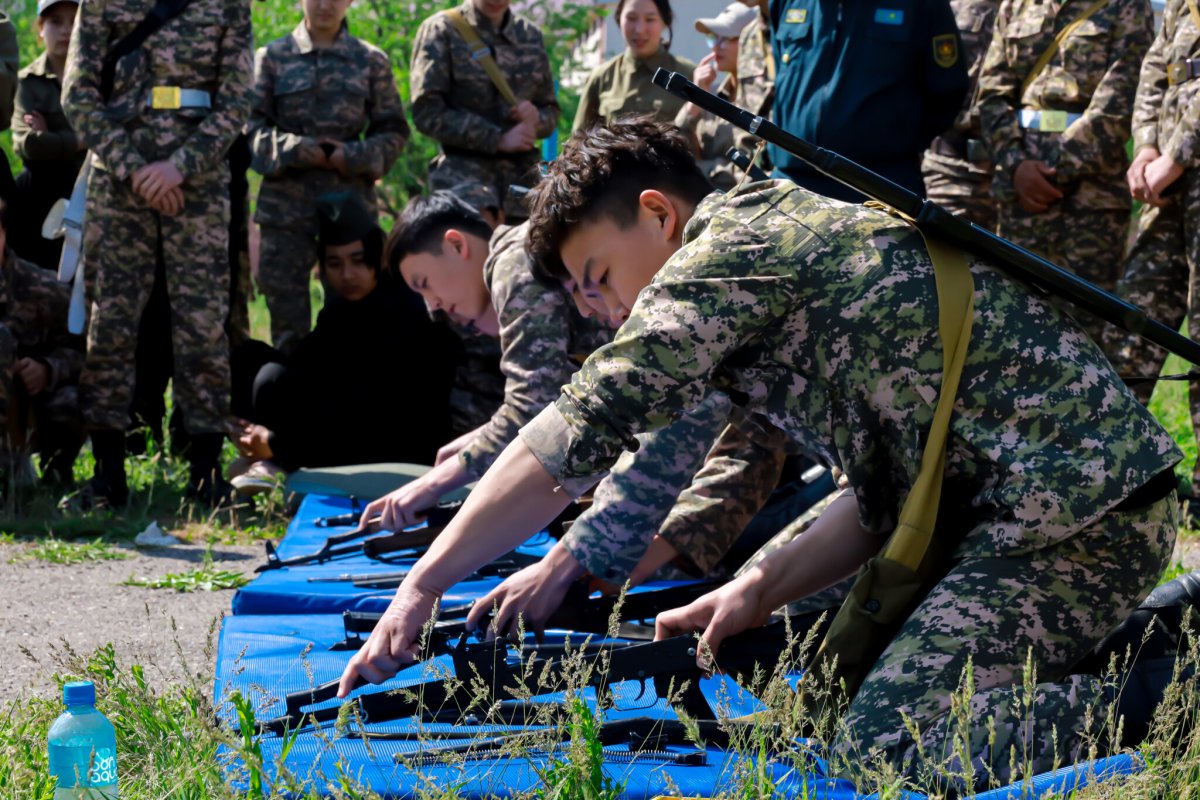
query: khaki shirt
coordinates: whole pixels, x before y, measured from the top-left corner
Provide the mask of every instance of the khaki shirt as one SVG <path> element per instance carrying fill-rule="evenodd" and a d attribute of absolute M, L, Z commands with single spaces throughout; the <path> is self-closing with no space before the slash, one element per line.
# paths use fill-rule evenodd
<path fill-rule="evenodd" d="M 77 146 L 80 140 L 64 113 L 61 101 L 61 76 L 55 74 L 49 64 L 48 55 L 44 53 L 20 72 L 12 120 L 14 152 L 26 163 L 27 168 L 39 162 L 70 162 L 76 171 L 81 166 L 85 153 Z M 34 131 L 24 120 L 24 115 L 38 111 L 44 118 L 49 129 L 44 132 Z"/>
<path fill-rule="evenodd" d="M 660 47 L 654 56 L 643 61 L 636 59 L 629 50 L 605 63 L 592 72 L 585 85 L 573 126 L 575 131 L 628 114 L 652 114 L 662 122 L 672 122 L 685 103 L 682 99 L 652 84 L 651 79 L 657 69 L 661 68 L 680 73 L 690 78 L 696 65 L 690 61 L 674 56 L 664 47 Z"/>

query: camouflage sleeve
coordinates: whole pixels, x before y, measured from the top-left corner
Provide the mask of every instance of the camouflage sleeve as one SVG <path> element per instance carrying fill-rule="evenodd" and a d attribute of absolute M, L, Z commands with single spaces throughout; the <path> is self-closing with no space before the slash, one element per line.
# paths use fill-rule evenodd
<path fill-rule="evenodd" d="M 168 159 L 184 177 L 210 171 L 221 160 L 246 123 L 252 101 L 252 61 L 250 9 L 247 3 L 233 0 L 225 6 L 228 21 L 218 51 L 220 83 L 215 93 L 212 110 Z"/>
<path fill-rule="evenodd" d="M 679 554 L 675 564 L 692 575 L 703 576 L 708 575 L 765 504 L 778 484 L 786 458 L 784 444 L 769 446 L 746 433 L 740 425 L 730 424 L 723 431 L 689 486 L 682 493 L 659 530 L 659 535 L 673 546 Z"/>
<path fill-rule="evenodd" d="M 100 89 L 101 69 L 112 31 L 104 16 L 105 1 L 93 0 L 79 4 L 64 77 L 62 94 L 64 110 L 73 128 L 82 136 L 88 147 L 99 159 L 103 166 L 121 180 L 128 180 L 146 161 L 133 146 L 123 126 L 107 117 Z"/>
<path fill-rule="evenodd" d="M 12 119 L 14 98 L 18 84 L 18 73 L 20 66 L 18 39 L 16 29 L 7 15 L 0 13 L 0 127 L 4 120 Z"/>
<path fill-rule="evenodd" d="M 963 107 L 969 85 L 967 69 L 964 59 L 965 52 L 954 14 L 948 0 L 926 0 L 921 9 L 923 29 L 919 36 L 920 41 L 927 44 L 921 65 L 922 81 L 922 94 L 925 99 L 923 112 L 920 116 L 923 140 L 927 143 L 951 127 Z M 945 43 L 947 37 L 954 41 L 956 56 L 952 59 L 939 57 L 939 43 Z"/>
<path fill-rule="evenodd" d="M 583 480 L 611 467 L 623 450 L 636 448 L 635 433 L 659 429 L 700 403 L 708 393 L 710 376 L 724 358 L 787 314 L 798 300 L 797 275 L 782 264 L 761 264 L 762 253 L 769 248 L 762 232 L 718 215 L 710 221 L 710 230 L 678 251 L 639 295 L 630 316 L 611 343 L 595 351 L 563 390 L 561 397 L 520 431 L 522 439 L 544 467 L 571 494 L 586 490 Z M 752 275 L 737 275 L 747 262 L 757 264 Z"/>
<path fill-rule="evenodd" d="M 22 80 L 18 85 L 12 117 L 13 145 L 14 153 L 23 160 L 36 161 L 70 160 L 76 155 L 78 137 L 73 130 L 49 131 L 37 132 L 23 120 L 25 115 L 35 111 L 48 111 L 39 107 L 37 91 L 32 81 Z"/>
<path fill-rule="evenodd" d="M 580 94 L 579 104 L 572 127 L 573 132 L 588 128 L 599 120 L 599 87 L 598 78 L 601 68 L 597 68 L 588 78 L 583 90 Z"/>
<path fill-rule="evenodd" d="M 1200 93 L 1193 91 L 1191 101 L 1180 113 L 1179 120 L 1167 140 L 1157 144 L 1162 154 L 1170 156 L 1175 162 L 1187 168 L 1195 166 L 1200 160 Z M 1164 16 L 1163 31 L 1167 29 L 1166 15 L 1171 13 L 1173 4 L 1175 20 L 1172 25 L 1172 30 L 1176 30 L 1181 23 L 1178 16 L 1182 13 L 1181 2 L 1168 5 Z M 1163 66 L 1162 86 L 1166 89 L 1165 64 Z M 1140 104 L 1142 87 L 1139 82 L 1138 100 Z M 1146 79 L 1145 72 L 1143 67 L 1142 81 Z M 1135 122 L 1138 110 L 1135 106 Z M 1156 81 L 1161 79 L 1155 74 Z"/>
<path fill-rule="evenodd" d="M 383 51 L 373 50 L 369 53 L 370 63 L 369 77 L 371 93 L 371 105 L 368 127 L 362 140 L 347 142 L 344 146 L 347 168 L 349 172 L 378 179 L 390 170 L 409 138 L 410 132 L 402 102 L 398 93 L 390 60 Z"/>
<path fill-rule="evenodd" d="M 1137 88 L 1140 66 L 1154 36 L 1153 13 L 1148 0 L 1123 0 L 1111 36 L 1113 52 L 1119 54 L 1109 65 L 1080 120 L 1070 126 L 1063 134 L 1057 168 L 1057 181 L 1067 183 L 1089 174 L 1111 174 L 1111 161 L 1119 158 L 1122 171 L 1126 157 L 1125 144 L 1130 136 L 1130 111 Z"/>
<path fill-rule="evenodd" d="M 1173 11 L 1180 6 L 1180 2 L 1170 2 L 1164 10 L 1162 25 L 1142 62 L 1132 113 L 1131 128 L 1135 152 L 1147 147 L 1159 148 L 1158 133 L 1159 116 L 1168 84 L 1167 66 L 1169 45 L 1171 41 L 1169 32 L 1174 30 Z"/>
<path fill-rule="evenodd" d="M 500 139 L 504 132 L 501 127 L 481 115 L 465 109 L 452 106 L 449 100 L 453 87 L 451 48 L 447 37 L 456 35 L 440 13 L 422 22 L 413 46 L 410 83 L 411 90 L 413 123 L 418 130 L 442 144 L 488 154 L 496 153 Z"/>
<path fill-rule="evenodd" d="M 22 301 L 35 309 L 38 319 L 36 326 L 43 334 L 43 339 L 46 344 L 44 360 L 50 370 L 49 390 L 78 382 L 84 359 L 83 337 L 70 334 L 67 329 L 67 323 L 70 298 L 69 287 L 58 282 L 54 273 L 23 262 L 21 266 L 26 267 L 22 295 Z"/>
<path fill-rule="evenodd" d="M 1007 59 L 1005 34 L 1013 12 L 1014 0 L 1003 0 L 996 16 L 995 31 L 978 78 L 977 101 L 982 133 L 992 155 L 997 173 L 1008 176 L 1023 158 L 1023 137 L 1019 122 L 1021 76 L 1017 74 Z"/>
<path fill-rule="evenodd" d="M 620 585 L 626 581 L 683 489 L 689 484 L 718 433 L 728 418 L 730 404 L 725 394 L 713 393 L 700 405 L 669 426 L 638 437 L 640 447 L 636 453 L 623 453 L 608 476 L 596 488 L 592 505 L 573 524 L 562 540 L 563 544 L 588 572 L 610 583 Z"/>
<path fill-rule="evenodd" d="M 571 300 L 563 291 L 541 285 L 532 276 L 524 248 L 519 243 L 499 253 L 493 270 L 492 297 L 499 318 L 502 349 L 500 365 L 505 378 L 503 403 L 459 455 L 473 480 L 481 477 L 505 448 L 516 436 L 519 429 L 556 398 L 560 389 L 576 370 L 576 363 L 571 360 L 569 350 Z"/>
<path fill-rule="evenodd" d="M 262 47 L 255 53 L 254 70 L 254 88 L 247 130 L 252 157 L 252 169 L 264 176 L 279 176 L 290 166 L 295 164 L 303 145 L 307 143 L 315 144 L 315 140 L 279 129 L 275 123 L 275 97 L 274 92 L 275 76 L 274 63 L 268 56 L 268 48 Z"/>

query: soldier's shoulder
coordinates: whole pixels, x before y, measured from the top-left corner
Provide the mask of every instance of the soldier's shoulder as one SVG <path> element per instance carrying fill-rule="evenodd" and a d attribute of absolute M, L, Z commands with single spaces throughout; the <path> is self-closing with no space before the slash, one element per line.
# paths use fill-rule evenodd
<path fill-rule="evenodd" d="M 299 50 L 293 35 L 291 32 L 271 41 L 259 48 L 258 52 L 261 53 L 263 58 L 274 60 L 284 58 L 298 54 Z"/>
<path fill-rule="evenodd" d="M 510 287 L 536 283 L 532 270 L 532 266 L 524 246 L 527 228 L 526 224 L 515 226 L 502 226 L 496 230 L 489 243 L 489 256 L 484 269 L 489 285 Z"/>
<path fill-rule="evenodd" d="M 46 77 L 47 65 L 47 56 L 44 51 L 40 56 L 23 68 L 18 73 L 18 78 L 23 81 L 30 79 L 43 81 L 50 80 Z"/>
<path fill-rule="evenodd" d="M 448 16 L 445 11 L 437 11 L 424 19 L 420 24 L 417 31 L 417 37 L 428 36 L 438 36 L 443 35 L 451 30 L 452 24 Z"/>
<path fill-rule="evenodd" d="M 511 22 L 511 27 L 512 35 L 519 40 L 528 43 L 542 43 L 544 38 L 541 28 L 534 22 L 528 18 L 522 15 L 514 13 Z"/>
<path fill-rule="evenodd" d="M 353 36 L 356 47 L 366 61 L 376 63 L 390 64 L 390 58 L 385 50 L 372 43 Z"/>

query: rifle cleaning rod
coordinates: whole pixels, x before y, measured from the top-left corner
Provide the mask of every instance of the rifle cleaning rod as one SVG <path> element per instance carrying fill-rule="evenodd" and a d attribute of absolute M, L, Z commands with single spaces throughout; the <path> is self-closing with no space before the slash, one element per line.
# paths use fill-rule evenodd
<path fill-rule="evenodd" d="M 655 84 L 669 92 L 800 158 L 817 170 L 851 188 L 912 218 L 923 232 L 946 239 L 1043 292 L 1062 298 L 1122 329 L 1140 336 L 1195 365 L 1200 365 L 1200 344 L 1152 318 L 1141 309 L 1062 268 L 942 208 L 936 204 L 838 154 L 797 137 L 767 120 L 702 89 L 682 75 L 659 68 L 652 79 Z"/>

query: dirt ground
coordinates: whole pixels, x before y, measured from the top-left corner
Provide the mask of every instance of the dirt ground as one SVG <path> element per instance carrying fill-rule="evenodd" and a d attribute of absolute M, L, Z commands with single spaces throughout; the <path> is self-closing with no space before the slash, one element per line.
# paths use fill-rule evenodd
<path fill-rule="evenodd" d="M 195 544 L 145 550 L 122 544 L 130 559 L 62 566 L 38 561 L 8 562 L 22 550 L 19 545 L 0 545 L 0 702 L 28 695 L 49 696 L 55 692 L 49 655 L 53 647 L 65 641 L 78 652 L 87 653 L 111 641 L 122 664 L 145 664 L 149 678 L 170 681 L 181 677 L 184 669 L 210 683 L 214 666 L 212 653 L 206 653 L 206 642 L 214 620 L 229 612 L 233 591 L 177 593 L 173 591 L 120 585 L 128 576 L 154 577 L 191 568 L 202 561 L 204 548 Z M 239 570 L 250 576 L 262 559 L 262 544 L 251 546 L 216 546 L 213 551 L 214 564 L 221 569 Z M 1190 569 L 1200 569 L 1200 538 L 1189 536 L 1178 543 L 1175 558 Z M 34 663 L 20 649 L 27 648 L 40 662 Z"/>
<path fill-rule="evenodd" d="M 211 679 L 214 664 L 204 651 L 211 624 L 222 614 L 229 614 L 233 590 L 183 593 L 169 590 L 120 585 L 131 576 L 150 578 L 187 570 L 202 562 L 205 547 L 194 544 L 144 550 L 125 544 L 116 546 L 131 554 L 128 559 L 63 566 L 39 561 L 8 562 L 24 549 L 19 545 L 0 545 L 0 702 L 28 695 L 49 696 L 55 692 L 49 655 L 52 647 L 64 640 L 79 653 L 88 653 L 111 641 L 121 664 L 143 663 L 151 680 L 157 675 L 168 681 L 181 676 L 184 669 Z M 213 561 L 217 569 L 238 570 L 250 575 L 262 559 L 263 545 L 213 547 Z M 20 651 L 26 647 L 41 663 L 35 663 Z M 178 652 L 173 642 L 178 641 L 183 657 Z"/>

